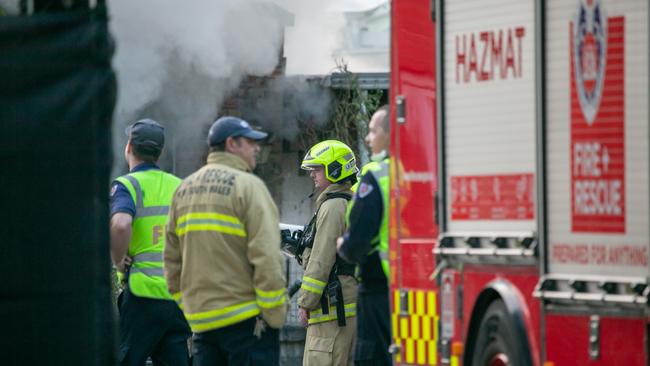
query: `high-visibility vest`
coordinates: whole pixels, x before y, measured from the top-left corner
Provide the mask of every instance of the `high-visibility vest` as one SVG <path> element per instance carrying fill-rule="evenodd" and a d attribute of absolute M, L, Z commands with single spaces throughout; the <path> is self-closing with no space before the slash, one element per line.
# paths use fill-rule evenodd
<path fill-rule="evenodd" d="M 360 172 L 358 176 L 359 177 L 358 181 L 353 184 L 350 190 L 355 194 L 357 190 L 360 183 L 360 177 L 362 177 L 372 168 L 377 168 L 381 162 L 385 161 L 389 161 L 389 158 L 386 158 L 381 161 L 371 161 L 362 166 Z"/>
<path fill-rule="evenodd" d="M 181 180 L 175 176 L 157 169 L 142 171 L 128 174 L 115 179 L 127 188 L 135 203 L 136 211 L 132 224 L 132 234 L 128 250 L 128 254 L 133 260 L 128 277 L 130 291 L 137 296 L 158 299 L 173 300 L 167 288 L 163 270 L 163 251 L 165 243 L 165 228 L 168 218 L 169 206 L 176 188 L 180 185 Z"/>
<path fill-rule="evenodd" d="M 388 246 L 389 238 L 388 223 L 390 190 L 389 189 L 390 178 L 389 175 L 390 159 L 386 158 L 381 162 L 371 162 L 365 165 L 362 169 L 362 176 L 366 174 L 372 174 L 379 186 L 383 204 L 383 209 L 382 222 L 377 236 L 371 240 L 372 250 L 367 254 L 370 255 L 377 251 L 380 257 L 382 268 L 387 278 L 389 277 L 389 269 Z M 348 215 L 354 203 L 353 200 L 348 207 Z"/>

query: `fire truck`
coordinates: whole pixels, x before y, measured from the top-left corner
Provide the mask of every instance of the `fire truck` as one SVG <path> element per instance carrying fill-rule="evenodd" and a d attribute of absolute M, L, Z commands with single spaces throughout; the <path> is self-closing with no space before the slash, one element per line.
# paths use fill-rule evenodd
<path fill-rule="evenodd" d="M 649 35 L 650 6 L 647 0 L 393 0 L 391 6 L 391 181 L 390 236 L 392 351 L 397 365 L 514 365 L 518 366 L 611 365 L 649 365 L 650 224 Z"/>

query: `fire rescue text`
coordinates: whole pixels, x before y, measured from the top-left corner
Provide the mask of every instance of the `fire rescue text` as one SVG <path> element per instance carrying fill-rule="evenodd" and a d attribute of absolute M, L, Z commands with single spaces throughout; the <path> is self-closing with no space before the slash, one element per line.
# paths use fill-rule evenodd
<path fill-rule="evenodd" d="M 622 183 L 620 179 L 604 179 L 607 175 L 610 165 L 610 158 L 607 147 L 597 142 L 575 142 L 573 148 L 574 205 L 574 213 L 581 215 L 597 215 L 618 216 L 622 215 Z"/>

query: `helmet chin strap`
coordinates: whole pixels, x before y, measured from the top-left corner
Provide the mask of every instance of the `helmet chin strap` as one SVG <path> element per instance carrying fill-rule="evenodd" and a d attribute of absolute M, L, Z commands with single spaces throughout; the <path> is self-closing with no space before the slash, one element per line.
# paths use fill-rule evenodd
<path fill-rule="evenodd" d="M 385 149 L 376 154 L 372 154 L 370 158 L 372 161 L 376 162 L 380 162 L 385 159 L 388 155 L 388 153 Z"/>
<path fill-rule="evenodd" d="M 314 187 L 313 191 L 307 196 L 310 198 L 311 198 L 317 193 L 319 189 L 315 187 Z"/>
<path fill-rule="evenodd" d="M 314 187 L 312 192 L 310 193 L 308 197 L 311 198 L 313 198 L 314 195 L 318 194 L 324 190 L 323 188 Z"/>

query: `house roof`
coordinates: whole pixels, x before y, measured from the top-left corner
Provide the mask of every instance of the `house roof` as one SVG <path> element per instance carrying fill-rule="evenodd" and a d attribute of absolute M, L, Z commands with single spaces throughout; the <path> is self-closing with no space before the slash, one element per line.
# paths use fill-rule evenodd
<path fill-rule="evenodd" d="M 367 73 L 352 73 L 356 78 L 359 88 L 364 90 L 389 89 L 390 73 L 372 72 Z M 324 85 L 333 89 L 347 89 L 352 87 L 350 75 L 346 75 L 345 73 L 331 73 L 324 82 Z"/>

